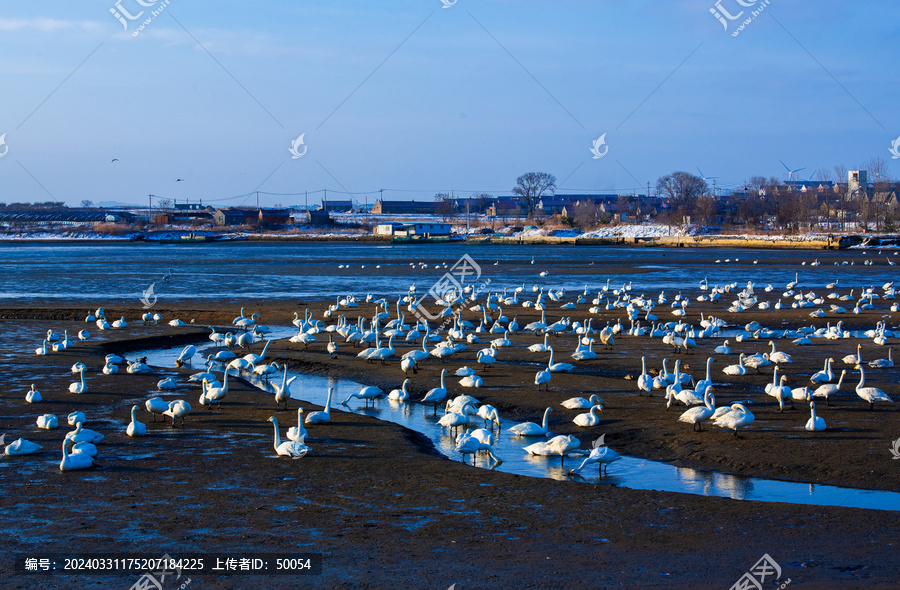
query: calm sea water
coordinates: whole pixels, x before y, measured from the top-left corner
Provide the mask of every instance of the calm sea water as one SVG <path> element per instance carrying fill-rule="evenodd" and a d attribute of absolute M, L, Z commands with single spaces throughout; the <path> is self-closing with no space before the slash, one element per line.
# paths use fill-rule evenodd
<path fill-rule="evenodd" d="M 589 246 L 515 246 L 462 244 L 388 245 L 347 243 L 262 243 L 238 242 L 203 244 L 142 244 L 0 243 L 0 299 L 40 301 L 88 298 L 111 303 L 138 298 L 152 283 L 157 297 L 172 300 L 225 298 L 250 299 L 307 298 L 349 294 L 394 295 L 403 292 L 414 282 L 422 294 L 451 266 L 466 253 L 481 267 L 481 281 L 491 278 L 490 289 L 539 284 L 555 288 L 596 290 L 610 280 L 611 289 L 633 280 L 634 291 L 674 290 L 696 287 L 699 280 L 707 276 L 711 285 L 751 281 L 764 285 L 771 282 L 778 290 L 800 273 L 801 284 L 820 289 L 837 278 L 844 286 L 879 285 L 897 278 L 896 267 L 888 266 L 886 257 L 894 252 L 750 250 Z M 834 262 L 853 261 L 854 265 L 835 267 Z M 821 266 L 800 266 L 819 258 Z M 426 261 L 426 269 L 409 265 Z M 862 266 L 865 259 L 873 260 L 874 266 Z M 172 280 L 161 279 L 171 268 Z M 538 277 L 541 270 L 551 273 L 545 278 Z"/>

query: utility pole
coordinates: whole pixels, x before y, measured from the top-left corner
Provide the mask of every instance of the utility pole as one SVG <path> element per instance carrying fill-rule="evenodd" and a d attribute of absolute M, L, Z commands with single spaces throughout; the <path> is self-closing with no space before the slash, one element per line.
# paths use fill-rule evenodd
<path fill-rule="evenodd" d="M 305 191 L 305 207 L 307 211 L 309 211 L 308 200 L 308 191 L 309 190 Z"/>
<path fill-rule="evenodd" d="M 256 191 L 256 202 L 258 210 L 258 211 L 260 210 L 259 201 L 259 191 Z"/>
<path fill-rule="evenodd" d="M 327 189 L 323 189 L 324 194 L 323 201 L 323 209 L 327 214 Z"/>

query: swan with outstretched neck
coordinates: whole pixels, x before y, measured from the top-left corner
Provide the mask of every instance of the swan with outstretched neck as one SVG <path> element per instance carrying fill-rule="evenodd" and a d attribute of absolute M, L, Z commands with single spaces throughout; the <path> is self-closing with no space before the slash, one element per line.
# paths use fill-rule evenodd
<path fill-rule="evenodd" d="M 278 424 L 276 417 L 272 416 L 267 420 L 273 423 L 274 429 L 274 449 L 279 456 L 288 456 L 294 458 L 300 458 L 304 456 L 309 452 L 310 448 L 301 442 L 291 440 L 282 442 Z"/>
<path fill-rule="evenodd" d="M 329 387 L 324 410 L 322 411 L 311 412 L 306 416 L 305 423 L 310 424 L 321 424 L 330 422 L 330 414 L 332 397 L 334 389 L 333 387 Z"/>
<path fill-rule="evenodd" d="M 546 435 L 548 431 L 548 418 L 551 408 L 547 406 L 543 416 L 542 426 L 532 422 L 526 422 L 518 424 L 510 428 L 510 432 L 517 436 L 535 436 Z"/>

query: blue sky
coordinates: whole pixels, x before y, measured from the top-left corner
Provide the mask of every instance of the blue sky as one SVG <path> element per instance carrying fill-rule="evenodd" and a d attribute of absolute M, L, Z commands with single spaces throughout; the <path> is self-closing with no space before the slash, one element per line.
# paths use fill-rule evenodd
<path fill-rule="evenodd" d="M 746 11 L 726 29 L 710 12 L 711 0 L 603 1 L 459 0 L 448 9 L 438 0 L 377 2 L 271 1 L 254 2 L 173 0 L 135 37 L 136 26 L 167 0 L 121 0 L 117 5 L 130 14 L 146 11 L 126 29 L 110 12 L 114 0 L 16 2 L 5 2 L 0 17 L 0 135 L 6 133 L 0 164 L 0 201 L 117 201 L 145 203 L 149 194 L 221 205 L 240 205 L 248 193 L 298 193 L 328 189 L 330 198 L 346 190 L 371 203 L 383 187 L 387 199 L 431 199 L 437 191 L 508 193 L 521 173 L 540 170 L 556 175 L 562 191 L 635 191 L 672 170 L 702 171 L 725 187 L 738 187 L 752 174 L 786 176 L 780 159 L 807 176 L 840 163 L 851 168 L 874 156 L 887 158 L 892 175 L 900 177 L 900 164 L 887 150 L 900 133 L 898 55 L 900 44 L 900 3 L 774 0 L 736 36 L 732 35 L 752 11 L 733 0 L 718 3 L 730 14 Z M 261 205 L 303 203 L 304 196 L 261 195 Z M 609 152 L 595 160 L 589 149 L 603 132 Z M 293 160 L 288 148 L 302 132 L 307 152 Z"/>

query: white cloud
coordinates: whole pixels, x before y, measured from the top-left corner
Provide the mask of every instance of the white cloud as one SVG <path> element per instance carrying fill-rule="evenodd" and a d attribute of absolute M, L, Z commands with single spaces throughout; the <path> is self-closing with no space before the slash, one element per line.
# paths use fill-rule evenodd
<path fill-rule="evenodd" d="M 16 19 L 0 18 L 0 31 L 16 31 L 26 29 L 32 29 L 44 32 L 55 32 L 63 30 L 79 30 L 84 31 L 93 32 L 103 29 L 99 22 L 91 21 L 75 21 L 46 18 L 38 18 Z"/>

